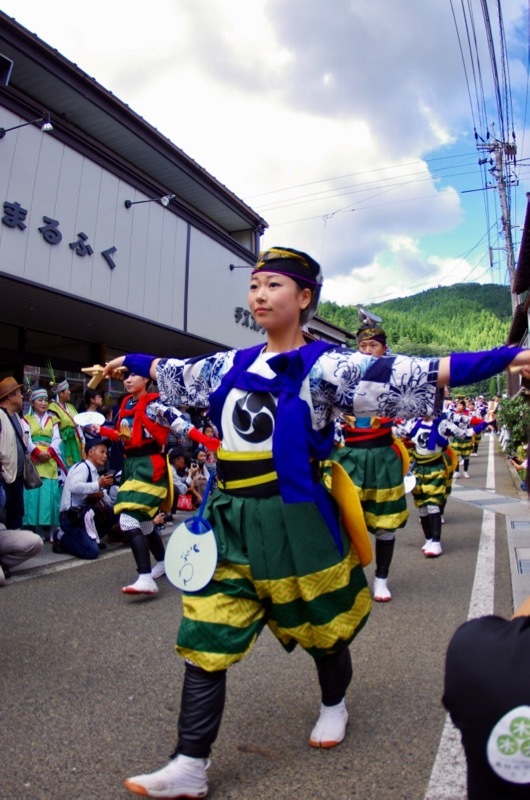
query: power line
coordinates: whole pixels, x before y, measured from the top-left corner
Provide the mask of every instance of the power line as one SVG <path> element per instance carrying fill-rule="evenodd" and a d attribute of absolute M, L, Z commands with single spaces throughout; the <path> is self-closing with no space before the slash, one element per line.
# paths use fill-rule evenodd
<path fill-rule="evenodd" d="M 321 183 L 327 183 L 338 180 L 360 176 L 367 174 L 371 174 L 385 170 L 400 169 L 404 167 L 411 166 L 418 164 L 428 164 L 449 159 L 466 158 L 477 155 L 475 152 L 466 153 L 432 158 L 423 160 L 419 159 L 413 161 L 379 167 L 374 168 L 327 178 L 320 179 L 264 192 L 249 196 L 243 198 L 245 202 L 271 194 L 281 193 L 314 185 Z"/>
<path fill-rule="evenodd" d="M 255 204 L 261 213 L 267 213 L 271 211 L 314 202 L 328 200 L 377 189 L 376 184 L 391 180 L 392 176 L 359 184 L 353 187 L 347 186 L 324 190 L 310 194 L 271 202 L 263 205 Z M 424 171 L 420 172 L 410 173 L 400 176 L 400 180 L 385 187 L 385 191 L 407 186 L 413 183 L 435 182 L 441 178 L 445 180 L 468 175 L 474 175 L 475 171 L 454 172 L 443 175 L 438 175 L 430 173 L 426 175 Z M 461 164 L 461 166 L 471 166 L 471 164 Z M 424 177 L 414 178 L 416 174 Z M 408 178 L 413 178 L 413 180 L 404 180 Z"/>

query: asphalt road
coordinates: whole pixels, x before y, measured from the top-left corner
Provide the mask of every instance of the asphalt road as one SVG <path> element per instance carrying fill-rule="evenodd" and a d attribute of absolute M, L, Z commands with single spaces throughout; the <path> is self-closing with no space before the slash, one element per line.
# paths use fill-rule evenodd
<path fill-rule="evenodd" d="M 482 514 L 479 509 L 450 498 L 443 533 L 444 556 L 431 561 L 420 553 L 422 535 L 412 503 L 409 524 L 400 534 L 390 580 L 394 600 L 387 604 L 375 604 L 369 622 L 351 647 L 355 675 L 347 699 L 350 716 L 349 734 L 341 746 L 330 751 L 314 750 L 306 744 L 320 704 L 316 676 L 312 661 L 300 650 L 288 656 L 266 630 L 248 659 L 229 670 L 227 709 L 209 772 L 211 800 L 331 800 L 420 800 L 424 798 L 446 715 L 441 703 L 444 657 L 447 644 L 456 627 L 466 619 L 474 573 Z M 116 800 L 133 797 L 121 786 L 125 776 L 162 767 L 175 744 L 183 665 L 173 648 L 181 612 L 180 593 L 163 577 L 157 597 L 143 599 L 122 596 L 119 588 L 132 579 L 134 572 L 131 553 L 121 548 L 94 562 L 74 561 L 46 575 L 35 570 L 29 579 L 12 578 L 0 592 L 1 613 L 0 656 L 2 687 L 0 738 L 1 753 L 0 796 L 1 800 Z M 496 514 L 497 540 L 495 611 L 511 615 L 512 604 L 504 519 Z M 483 444 L 480 457 L 472 460 L 469 486 L 484 487 L 487 451 Z M 499 455 L 495 465 L 505 492 L 515 490 L 503 459 Z"/>

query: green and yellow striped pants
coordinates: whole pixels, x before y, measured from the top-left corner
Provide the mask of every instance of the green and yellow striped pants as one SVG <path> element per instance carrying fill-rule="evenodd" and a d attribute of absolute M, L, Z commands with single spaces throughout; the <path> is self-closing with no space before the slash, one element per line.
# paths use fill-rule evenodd
<path fill-rule="evenodd" d="M 208 671 L 221 670 L 242 659 L 252 648 L 265 624 L 289 652 L 298 644 L 316 659 L 337 650 L 350 643 L 366 622 L 371 609 L 371 599 L 364 572 L 346 534 L 342 532 L 343 554 L 339 552 L 316 505 L 309 503 L 285 504 L 279 496 L 261 499 L 236 497 L 219 491 L 209 501 L 206 517 L 214 529 L 219 550 L 219 563 L 212 580 L 201 592 L 183 595 L 184 616 L 179 630 L 176 648 L 180 655 Z"/>

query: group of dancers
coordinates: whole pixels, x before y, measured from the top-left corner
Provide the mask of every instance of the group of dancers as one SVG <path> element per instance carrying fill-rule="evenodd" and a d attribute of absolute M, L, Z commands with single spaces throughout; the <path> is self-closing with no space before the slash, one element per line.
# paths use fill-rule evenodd
<path fill-rule="evenodd" d="M 455 402 L 446 401 L 438 411 L 406 420 L 376 415 L 372 417 L 341 415 L 339 432 L 330 460 L 338 461 L 345 469 L 356 487 L 361 502 L 366 526 L 375 538 L 375 574 L 372 597 L 378 602 L 388 602 L 393 599 L 387 581 L 393 556 L 397 530 L 405 527 L 408 517 L 405 476 L 409 474 L 413 476 L 412 498 L 418 511 L 425 540 L 421 549 L 426 558 L 436 558 L 442 554 L 441 537 L 444 509 L 452 487 L 452 479 L 460 477 L 459 466 L 463 466 L 463 476 L 469 478 L 468 466 L 472 448 L 476 454 L 482 431 L 489 426 L 485 420 L 486 406 L 477 411 L 474 404 L 459 399 Z M 359 315 L 363 323 L 356 333 L 359 352 L 380 359 L 389 353 L 386 333 L 379 318 L 361 308 Z"/>

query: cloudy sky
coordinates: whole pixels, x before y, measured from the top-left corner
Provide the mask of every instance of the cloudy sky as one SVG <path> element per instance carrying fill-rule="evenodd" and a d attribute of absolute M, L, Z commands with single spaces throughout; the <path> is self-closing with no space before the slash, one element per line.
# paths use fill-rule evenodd
<path fill-rule="evenodd" d="M 508 59 L 505 63 L 500 49 L 498 1 L 488 0 L 495 63 L 503 94 L 497 96 L 480 0 L 214 0 L 158 0 L 148 5 L 122 0 L 92 0 L 81 5 L 71 0 L 2 0 L 2 10 L 66 56 L 177 145 L 269 222 L 262 246 L 285 245 L 305 250 L 322 262 L 325 278 L 323 297 L 344 304 L 367 304 L 462 281 L 505 283 L 507 279 L 498 190 L 482 191 L 490 164 L 480 168 L 477 160 L 492 153 L 477 149 L 474 134 L 501 136 L 503 122 L 513 124 L 518 146 L 518 163 L 513 172 L 520 185 L 511 189 L 511 213 L 516 251 L 524 218 L 530 174 L 529 144 L 524 138 L 528 82 L 528 12 L 526 0 L 501 0 Z M 477 43 L 478 55 L 471 60 L 468 42 Z"/>

